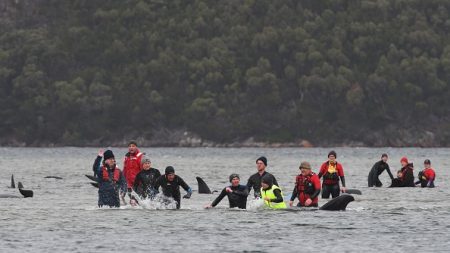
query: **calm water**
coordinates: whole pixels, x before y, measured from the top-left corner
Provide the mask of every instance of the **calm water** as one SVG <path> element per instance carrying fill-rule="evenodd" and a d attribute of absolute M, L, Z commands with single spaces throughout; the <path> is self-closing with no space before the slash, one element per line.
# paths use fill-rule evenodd
<path fill-rule="evenodd" d="M 194 194 L 190 200 L 182 200 L 182 210 L 159 210 L 125 207 L 118 209 L 96 209 L 97 191 L 83 174 L 92 174 L 91 167 L 98 150 L 91 148 L 0 148 L 0 193 L 16 193 L 17 189 L 7 189 L 11 174 L 15 175 L 16 183 L 21 180 L 26 188 L 34 191 L 35 197 L 27 199 L 0 199 L 0 252 L 104 252 L 111 251 L 132 252 L 202 252 L 210 250 L 216 252 L 332 252 L 421 252 L 449 252 L 450 213 L 449 188 L 448 184 L 450 161 L 447 159 L 450 149 L 402 149 L 336 148 L 338 159 L 344 167 L 348 187 L 362 190 L 363 194 L 350 203 L 346 212 L 313 211 L 297 212 L 262 210 L 252 201 L 248 211 L 226 209 L 228 202 L 226 198 L 214 209 L 204 211 L 203 206 L 211 202 L 217 195 Z M 256 170 L 254 160 L 262 154 L 268 157 L 268 171 L 274 174 L 287 195 L 291 192 L 300 161 L 307 160 L 311 162 L 316 171 L 325 159 L 329 149 L 305 149 L 293 148 L 271 149 L 159 148 L 141 148 L 152 158 L 153 166 L 163 171 L 166 166 L 173 165 L 178 173 L 193 189 L 197 189 L 195 176 L 201 176 L 212 189 L 220 190 L 228 184 L 228 175 L 234 172 L 240 173 L 243 184 Z M 406 155 L 415 165 L 415 176 L 422 167 L 423 159 L 430 158 L 437 174 L 436 189 L 411 188 L 403 189 L 388 189 L 390 179 L 386 173 L 379 177 L 384 184 L 383 188 L 367 189 L 367 175 L 373 163 L 377 161 L 384 151 L 390 155 L 389 163 L 395 172 L 398 168 L 401 156 Z M 121 165 L 126 149 L 112 148 Z M 44 179 L 48 175 L 62 176 L 64 180 Z"/>

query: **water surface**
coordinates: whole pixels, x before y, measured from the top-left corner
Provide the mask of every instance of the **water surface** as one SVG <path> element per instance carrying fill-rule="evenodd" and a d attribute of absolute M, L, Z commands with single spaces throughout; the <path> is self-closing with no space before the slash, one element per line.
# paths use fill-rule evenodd
<path fill-rule="evenodd" d="M 126 207 L 118 209 L 97 209 L 97 190 L 91 186 L 84 174 L 92 174 L 91 166 L 98 150 L 93 148 L 0 148 L 0 193 L 16 193 L 17 190 L 7 188 L 11 174 L 27 188 L 34 191 L 35 197 L 26 199 L 0 199 L 0 252 L 105 252 L 110 251 L 131 252 L 203 252 L 207 251 L 222 252 L 381 252 L 449 252 L 450 208 L 448 183 L 450 162 L 447 158 L 450 149 L 392 148 L 336 148 L 339 162 L 343 164 L 348 187 L 362 190 L 363 194 L 350 203 L 346 212 L 313 211 L 297 212 L 262 210 L 253 201 L 249 202 L 250 210 L 229 210 L 226 197 L 215 209 L 206 210 L 202 207 L 211 202 L 218 194 L 210 195 L 196 194 L 196 176 L 201 176 L 212 189 L 220 190 L 228 184 L 228 176 L 232 173 L 240 173 L 243 183 L 256 171 L 255 159 L 264 154 L 268 159 L 268 171 L 274 174 L 286 194 L 291 192 L 300 161 L 310 161 L 316 172 L 325 159 L 329 149 L 280 148 L 274 149 L 240 148 L 141 148 L 152 158 L 153 166 L 163 171 L 166 166 L 173 165 L 176 171 L 194 190 L 191 200 L 182 200 L 182 210 L 156 210 Z M 436 189 L 410 188 L 387 189 L 390 180 L 386 173 L 379 177 L 384 184 L 383 188 L 367 188 L 367 176 L 371 167 L 384 152 L 388 153 L 393 175 L 399 167 L 399 159 L 405 155 L 415 164 L 415 176 L 422 167 L 423 160 L 429 158 L 437 174 Z M 113 148 L 120 167 L 126 148 Z M 50 175 L 61 176 L 62 180 L 43 178 Z M 327 200 L 319 200 L 322 205 Z"/>

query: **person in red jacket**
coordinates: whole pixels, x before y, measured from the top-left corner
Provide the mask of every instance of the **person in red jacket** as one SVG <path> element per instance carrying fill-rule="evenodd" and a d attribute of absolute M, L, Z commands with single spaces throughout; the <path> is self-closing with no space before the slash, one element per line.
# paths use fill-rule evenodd
<path fill-rule="evenodd" d="M 344 173 L 342 165 L 336 161 L 337 155 L 335 151 L 330 151 L 328 155 L 328 161 L 323 163 L 320 169 L 318 176 L 320 179 L 323 175 L 322 194 L 322 198 L 326 199 L 330 198 L 329 197 L 331 193 L 333 199 L 340 195 L 340 191 L 344 192 L 346 191 Z M 339 178 L 342 183 L 342 189 L 340 189 L 339 182 Z"/>
<path fill-rule="evenodd" d="M 143 153 L 140 152 L 137 146 L 137 145 L 136 141 L 130 141 L 128 145 L 128 152 L 125 156 L 123 170 L 124 175 L 126 179 L 128 188 L 128 192 L 131 192 L 131 190 L 134 184 L 135 179 L 137 175 L 141 170 L 141 161 Z"/>
<path fill-rule="evenodd" d="M 419 177 L 419 181 L 418 181 L 414 184 L 421 184 L 421 188 L 422 187 L 434 188 L 435 172 L 433 168 L 431 166 L 431 162 L 428 158 L 424 161 L 424 165 L 425 169 L 419 172 L 418 177 Z"/>
<path fill-rule="evenodd" d="M 316 174 L 311 171 L 311 165 L 307 162 L 302 162 L 299 168 L 302 172 L 296 178 L 296 183 L 289 202 L 289 206 L 293 206 L 294 199 L 298 196 L 299 202 L 296 206 L 307 207 L 318 207 L 318 196 L 321 190 L 320 179 Z"/>
<path fill-rule="evenodd" d="M 413 167 L 413 163 L 409 163 L 407 157 L 402 157 L 400 161 L 402 167 L 400 171 L 400 178 L 399 176 L 400 182 L 399 187 L 414 187 L 415 185 L 414 180 Z"/>

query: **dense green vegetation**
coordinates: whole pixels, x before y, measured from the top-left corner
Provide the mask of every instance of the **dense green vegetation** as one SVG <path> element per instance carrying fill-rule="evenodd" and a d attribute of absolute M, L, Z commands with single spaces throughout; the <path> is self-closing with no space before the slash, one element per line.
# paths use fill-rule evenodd
<path fill-rule="evenodd" d="M 399 130 L 412 134 L 430 131 L 436 136 L 434 145 L 450 145 L 450 2 L 445 0 L 322 0 L 229 0 L 223 1 L 201 0 L 73 0 L 69 1 L 51 0 L 20 1 L 6 0 L 0 6 L 2 10 L 0 25 L 0 136 L 1 140 L 16 140 L 30 144 L 53 143 L 84 146 L 94 139 L 101 142 L 139 136 L 150 140 L 158 130 L 186 129 L 214 142 L 242 141 L 250 137 L 267 142 L 288 142 L 299 139 L 306 139 L 318 144 L 340 143 L 350 140 L 363 142 L 368 145 L 390 145 L 389 138 L 400 138 Z"/>

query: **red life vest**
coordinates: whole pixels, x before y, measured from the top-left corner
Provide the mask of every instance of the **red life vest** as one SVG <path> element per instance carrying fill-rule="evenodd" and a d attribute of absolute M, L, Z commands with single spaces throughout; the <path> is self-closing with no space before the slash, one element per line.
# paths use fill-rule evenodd
<path fill-rule="evenodd" d="M 431 168 L 427 168 L 423 170 L 423 175 L 426 179 L 427 180 L 434 180 L 435 178 L 435 173 L 433 169 L 434 168 L 429 167 Z"/>
<path fill-rule="evenodd" d="M 306 194 L 313 194 L 315 190 L 314 187 L 313 182 L 312 184 L 311 177 L 313 175 L 304 176 L 301 174 L 296 177 L 296 184 L 298 193 L 302 193 L 303 192 Z"/>
<path fill-rule="evenodd" d="M 102 168 L 102 177 L 104 181 L 110 181 L 109 174 L 107 169 L 104 165 Z M 113 176 L 112 181 L 115 182 L 119 181 L 120 175 L 120 169 L 119 169 L 116 167 L 113 172 Z"/>
<path fill-rule="evenodd" d="M 125 156 L 124 163 L 124 176 L 127 181 L 127 184 L 130 189 L 134 184 L 135 179 L 137 175 L 141 170 L 141 161 L 143 154 L 138 150 L 135 151 L 137 152 L 133 154 L 129 153 Z"/>
<path fill-rule="evenodd" d="M 306 177 L 301 174 L 296 177 L 296 183 L 298 194 L 298 198 L 301 205 L 301 206 L 305 206 L 305 201 L 313 195 L 316 190 L 317 186 L 319 191 L 320 187 L 320 180 L 316 174 L 312 173 Z M 316 195 L 316 197 L 312 199 L 311 198 L 312 202 L 311 204 L 317 206 L 318 201 L 318 197 Z"/>

